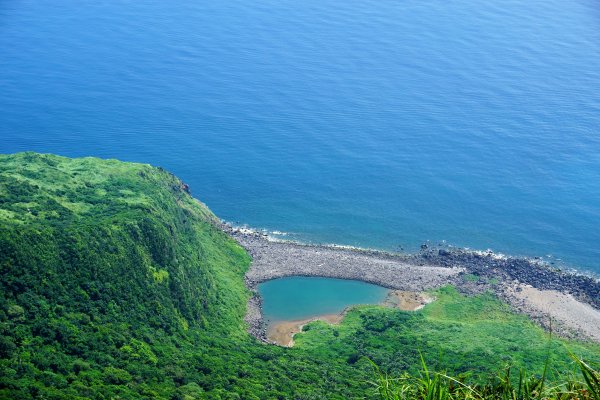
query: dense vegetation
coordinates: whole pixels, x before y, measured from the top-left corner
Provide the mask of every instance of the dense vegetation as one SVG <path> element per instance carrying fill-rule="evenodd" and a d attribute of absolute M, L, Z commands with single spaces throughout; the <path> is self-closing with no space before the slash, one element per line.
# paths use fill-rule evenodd
<path fill-rule="evenodd" d="M 378 307 L 360 307 L 350 312 L 341 326 L 330 326 L 320 322 L 309 324 L 291 349 L 262 344 L 246 333 L 243 318 L 248 293 L 242 279 L 250 260 L 247 254 L 218 228 L 214 214 L 190 196 L 186 185 L 164 170 L 146 165 L 90 158 L 74 159 L 28 153 L 0 157 L 0 398 L 20 399 L 39 398 L 51 399 L 68 398 L 259 399 L 378 398 L 378 390 L 370 382 L 375 374 L 370 359 L 389 374 L 420 373 L 420 356 L 468 381 L 481 382 L 508 364 L 529 368 L 532 374 L 541 374 L 550 346 L 552 371 L 568 371 L 572 368 L 569 350 L 586 359 L 597 359 L 600 349 L 595 345 L 555 340 L 549 342 L 545 333 L 522 316 L 516 315 L 490 295 L 467 298 L 448 287 L 437 292 L 438 300 L 420 312 L 410 313 Z M 553 372 L 549 379 L 561 379 Z"/>

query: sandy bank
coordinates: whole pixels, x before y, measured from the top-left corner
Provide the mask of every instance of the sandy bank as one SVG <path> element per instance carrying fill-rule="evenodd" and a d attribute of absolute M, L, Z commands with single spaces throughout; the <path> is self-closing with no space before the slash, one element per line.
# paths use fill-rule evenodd
<path fill-rule="evenodd" d="M 578 337 L 587 337 L 600 343 L 600 311 L 590 305 L 576 300 L 572 295 L 553 290 L 540 290 L 529 285 L 517 284 L 507 285 L 505 294 L 516 308 L 532 317 L 545 327 L 557 332 L 565 336 Z"/>
<path fill-rule="evenodd" d="M 339 314 L 330 314 L 318 316 L 306 319 L 291 321 L 284 321 L 272 324 L 267 331 L 267 340 L 272 343 L 287 347 L 292 347 L 294 343 L 294 335 L 302 331 L 303 326 L 311 322 L 318 320 L 326 322 L 330 324 L 339 324 L 343 318 L 344 314 L 343 312 Z"/>
<path fill-rule="evenodd" d="M 328 314 L 305 319 L 290 321 L 283 321 L 271 324 L 268 328 L 266 337 L 269 342 L 282 346 L 291 347 L 294 345 L 294 336 L 302 331 L 304 325 L 317 320 L 335 325 L 340 323 L 345 315 L 348 309 L 336 314 Z M 381 305 L 400 309 L 404 311 L 415 311 L 421 309 L 435 299 L 425 293 L 420 293 L 407 291 L 393 290 L 388 293 L 386 298 Z"/>

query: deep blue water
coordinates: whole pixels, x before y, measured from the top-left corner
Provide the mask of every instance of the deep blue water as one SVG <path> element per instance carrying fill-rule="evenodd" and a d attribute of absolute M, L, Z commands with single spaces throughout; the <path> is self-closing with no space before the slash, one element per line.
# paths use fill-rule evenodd
<path fill-rule="evenodd" d="M 329 314 L 336 314 L 342 312 L 346 307 L 359 304 L 378 304 L 384 300 L 389 290 L 380 286 L 358 281 L 327 278 L 303 277 L 286 277 L 265 282 L 258 285 L 263 302 L 263 314 L 266 320 L 273 322 L 302 319 Z"/>
<path fill-rule="evenodd" d="M 529 256 L 550 254 L 582 269 L 600 271 L 600 4 L 595 0 L 492 0 L 488 1 L 368 0 L 160 1 L 10 0 L 0 1 L 0 153 L 30 150 L 73 156 L 90 155 L 150 163 L 167 168 L 189 183 L 194 193 L 224 219 L 266 229 L 292 232 L 295 239 L 395 249 L 400 245 L 410 251 L 426 240 Z"/>

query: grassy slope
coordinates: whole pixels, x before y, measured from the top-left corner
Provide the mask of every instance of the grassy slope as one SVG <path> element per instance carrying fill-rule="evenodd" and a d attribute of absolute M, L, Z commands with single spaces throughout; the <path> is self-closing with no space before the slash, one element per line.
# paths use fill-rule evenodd
<path fill-rule="evenodd" d="M 168 173 L 148 166 L 87 158 L 74 160 L 29 154 L 3 158 L 0 170 L 2 177 L 1 195 L 2 201 L 3 246 L 4 275 L 13 278 L 11 290 L 18 294 L 21 284 L 27 285 L 32 282 L 20 282 L 19 278 L 41 278 L 43 284 L 27 286 L 44 297 L 44 286 L 52 290 L 47 297 L 51 300 L 75 294 L 87 301 L 91 297 L 106 301 L 96 303 L 107 309 L 114 300 L 112 307 L 117 314 L 140 320 L 163 318 L 167 324 L 177 321 L 183 326 L 197 323 L 225 309 L 228 315 L 227 322 L 220 327 L 237 331 L 240 327 L 229 323 L 238 320 L 244 309 L 240 303 L 247 297 L 242 289 L 224 296 L 219 289 L 227 292 L 231 281 L 243 273 L 249 262 L 247 255 L 229 239 L 212 227 L 210 221 L 215 218 L 207 208 L 186 194 L 180 181 Z M 164 309 L 148 310 L 156 306 L 158 301 Z M 141 300 L 144 309 L 134 309 Z M 121 280 L 122 275 L 132 279 Z M 211 268 L 201 268 L 202 263 Z M 108 309 L 97 310 L 106 313 Z"/>
<path fill-rule="evenodd" d="M 93 362 L 88 370 L 104 369 L 127 362 L 131 357 L 155 366 L 157 357 L 150 348 L 156 340 L 176 344 L 192 329 L 239 337 L 243 335 L 241 323 L 247 294 L 240 282 L 240 277 L 248 266 L 249 258 L 241 248 L 210 224 L 215 217 L 207 208 L 186 194 L 179 179 L 161 170 L 148 166 L 87 158 L 74 160 L 30 154 L 20 154 L 0 158 L 0 222 L 0 266 L 2 273 L 2 330 L 11 340 L 5 340 L 3 352 L 18 360 L 17 365 L 27 362 L 35 368 L 28 372 L 38 381 L 59 386 L 77 359 Z M 7 373 L 19 375 L 13 362 Z M 112 379 L 100 376 L 105 383 Z"/>
<path fill-rule="evenodd" d="M 541 330 L 522 317 L 510 313 L 503 304 L 488 296 L 465 299 L 449 288 L 438 292 L 439 301 L 414 314 L 368 306 L 352 311 L 340 327 L 330 327 L 318 322 L 310 325 L 308 332 L 298 337 L 296 348 L 286 349 L 260 344 L 246 334 L 242 319 L 248 294 L 242 281 L 250 260 L 241 248 L 212 225 L 215 217 L 206 207 L 189 196 L 180 180 L 163 170 L 145 165 L 89 158 L 75 159 L 25 153 L 0 157 L 0 398 L 246 398 L 361 398 L 373 395 L 367 382 L 374 372 L 361 356 L 368 356 L 392 373 L 416 368 L 419 350 L 431 361 L 438 361 L 442 351 L 442 365 L 456 372 L 472 371 L 479 378 L 512 361 L 538 370 L 546 353 L 547 340 Z M 552 354 L 557 368 L 566 369 L 565 341 L 554 341 Z M 568 346 L 587 357 L 598 357 L 598 346 L 573 344 Z"/>
<path fill-rule="evenodd" d="M 297 346 L 317 353 L 328 352 L 333 357 L 342 353 L 355 359 L 359 356 L 365 356 L 382 366 L 388 371 L 397 374 L 407 370 L 416 374 L 420 368 L 419 359 L 422 353 L 432 368 L 447 370 L 453 374 L 465 374 L 484 380 L 491 374 L 495 374 L 506 365 L 528 368 L 531 373 L 541 373 L 549 350 L 552 369 L 564 372 L 572 367 L 568 352 L 573 352 L 587 359 L 599 359 L 600 346 L 557 339 L 550 340 L 549 335 L 524 316 L 512 313 L 508 307 L 491 295 L 464 297 L 451 287 L 446 287 L 435 292 L 437 300 L 420 311 L 412 313 L 372 306 L 364 306 L 349 313 L 341 326 L 337 327 L 317 322 L 308 327 L 308 331 L 296 337 Z"/>

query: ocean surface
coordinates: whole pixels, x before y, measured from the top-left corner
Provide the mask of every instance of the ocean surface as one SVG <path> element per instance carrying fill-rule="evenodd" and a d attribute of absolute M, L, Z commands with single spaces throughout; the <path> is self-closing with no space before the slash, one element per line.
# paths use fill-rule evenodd
<path fill-rule="evenodd" d="M 389 290 L 379 286 L 363 282 L 357 281 L 327 278 L 305 277 L 288 277 L 269 281 L 259 284 L 258 288 L 263 301 L 262 313 L 268 324 L 283 321 L 291 321 L 329 314 L 336 314 L 342 312 L 346 307 L 359 304 L 378 304 L 384 300 Z"/>
<path fill-rule="evenodd" d="M 537 256 L 600 274 L 600 3 L 596 0 L 491 0 L 487 1 L 369 0 L 159 1 L 9 0 L 0 2 L 0 154 L 30 150 L 72 156 L 98 156 L 160 165 L 181 177 L 219 217 L 235 223 L 287 233 L 287 239 L 412 251 L 426 241 L 527 256 Z"/>

